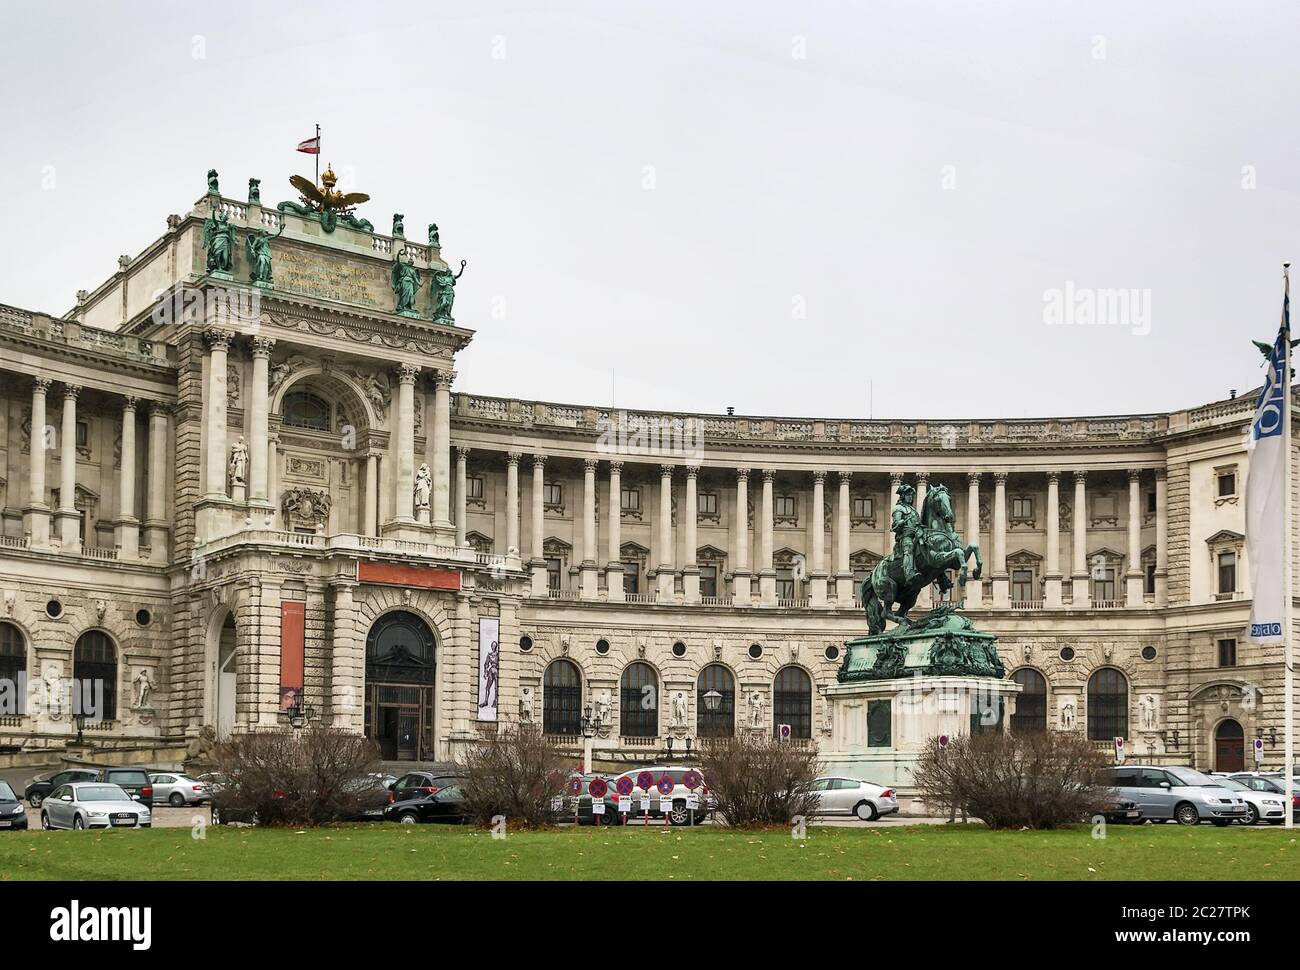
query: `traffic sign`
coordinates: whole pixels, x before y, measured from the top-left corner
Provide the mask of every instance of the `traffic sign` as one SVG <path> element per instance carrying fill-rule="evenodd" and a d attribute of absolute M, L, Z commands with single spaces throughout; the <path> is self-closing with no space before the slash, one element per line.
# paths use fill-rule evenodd
<path fill-rule="evenodd" d="M 694 810 L 699 808 L 699 796 L 694 792 L 690 792 L 686 798 L 686 806 L 688 810 Z"/>
<path fill-rule="evenodd" d="M 790 740 L 792 733 L 792 729 L 790 724 L 778 724 L 778 733 L 780 740 L 785 741 Z"/>
<path fill-rule="evenodd" d="M 949 743 L 949 736 L 945 734 L 938 737 L 938 743 L 940 748 L 942 749 L 947 747 Z"/>
<path fill-rule="evenodd" d="M 655 785 L 661 795 L 670 795 L 673 791 L 675 787 L 675 783 L 668 774 L 663 774 Z"/>
<path fill-rule="evenodd" d="M 606 794 L 608 790 L 608 785 L 602 778 L 594 778 L 588 784 L 588 790 L 593 799 L 602 799 Z"/>
<path fill-rule="evenodd" d="M 631 800 L 630 796 L 621 795 L 618 799 L 618 811 L 625 814 L 631 811 Z"/>
<path fill-rule="evenodd" d="M 1263 764 L 1264 756 L 1264 742 L 1262 738 L 1255 738 L 1253 742 L 1254 755 L 1254 759 L 1257 765 Z"/>
<path fill-rule="evenodd" d="M 648 792 L 654 785 L 654 779 L 653 775 L 650 771 L 644 770 L 638 774 L 636 782 L 636 787 Z"/>
<path fill-rule="evenodd" d="M 570 796 L 576 797 L 581 794 L 582 781 L 580 777 L 575 777 L 568 782 L 568 792 Z"/>
<path fill-rule="evenodd" d="M 631 778 L 624 776 L 617 779 L 616 784 L 616 789 L 618 794 L 623 797 L 630 796 L 635 786 Z"/>
<path fill-rule="evenodd" d="M 1121 764 L 1125 761 L 1125 739 L 1119 735 L 1114 738 L 1114 748 L 1116 763 Z"/>
<path fill-rule="evenodd" d="M 686 772 L 683 779 L 683 783 L 687 788 L 693 792 L 701 786 L 703 780 L 701 774 L 697 771 L 693 769 Z"/>

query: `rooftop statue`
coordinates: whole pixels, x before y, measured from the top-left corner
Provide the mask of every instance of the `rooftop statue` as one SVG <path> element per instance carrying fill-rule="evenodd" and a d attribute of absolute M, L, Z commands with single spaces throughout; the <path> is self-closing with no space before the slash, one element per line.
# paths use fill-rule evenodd
<path fill-rule="evenodd" d="M 354 228 L 373 232 L 373 226 L 369 221 L 353 216 L 353 209 L 370 198 L 368 194 L 355 192 L 345 193 L 335 189 L 337 177 L 329 165 L 322 174 L 320 188 L 304 177 L 296 175 L 289 177 L 290 184 L 300 192 L 300 202 L 284 201 L 276 207 L 282 211 L 288 210 L 304 216 L 318 214 L 323 228 L 328 232 L 333 232 L 339 220 Z"/>
<path fill-rule="evenodd" d="M 390 285 L 396 297 L 394 312 L 410 316 L 418 315 L 415 309 L 415 300 L 421 284 L 420 270 L 414 265 L 413 259 L 404 248 L 395 257 L 390 269 Z M 407 257 L 404 262 L 402 258 L 403 254 Z"/>
<path fill-rule="evenodd" d="M 275 235 L 264 229 L 249 230 L 246 240 L 246 256 L 249 266 L 250 280 L 255 283 L 268 285 L 272 284 L 272 262 L 270 244 L 271 240 L 278 237 L 284 230 L 283 222 Z"/>
<path fill-rule="evenodd" d="M 459 272 L 453 274 L 448 267 L 434 271 L 431 292 L 434 303 L 433 310 L 433 321 L 450 324 L 454 323 L 452 312 L 454 300 L 454 289 L 456 282 L 464 272 L 466 261 L 462 260 Z"/>
<path fill-rule="evenodd" d="M 226 211 L 218 209 L 210 214 L 204 224 L 202 232 L 202 243 L 207 252 L 206 268 L 208 272 L 230 273 L 232 268 L 235 248 L 235 226 L 230 223 Z"/>

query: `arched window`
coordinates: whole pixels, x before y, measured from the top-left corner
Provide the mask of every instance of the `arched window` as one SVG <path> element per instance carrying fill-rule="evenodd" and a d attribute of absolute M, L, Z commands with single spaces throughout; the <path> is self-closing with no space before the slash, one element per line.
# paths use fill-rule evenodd
<path fill-rule="evenodd" d="M 12 623 L 0 622 L 0 715 L 22 715 L 26 713 L 25 701 L 27 692 L 25 675 L 27 664 L 25 641 L 20 629 Z"/>
<path fill-rule="evenodd" d="M 699 737 L 730 737 L 734 734 L 735 689 L 734 679 L 729 669 L 716 663 L 706 666 L 700 673 L 697 683 L 697 733 Z"/>
<path fill-rule="evenodd" d="M 435 678 L 435 639 L 432 629 L 418 615 L 400 610 L 383 615 L 373 624 L 367 637 L 366 652 L 366 679 L 368 683 L 433 685 Z"/>
<path fill-rule="evenodd" d="M 75 644 L 73 659 L 73 712 L 83 714 L 89 719 L 111 721 L 116 719 L 117 685 L 118 666 L 113 641 L 103 631 L 91 630 L 82 634 Z"/>
<path fill-rule="evenodd" d="M 364 728 L 367 736 L 374 740 L 384 760 L 431 760 L 434 750 L 434 700 L 437 662 L 435 633 L 423 618 L 413 612 L 398 610 L 383 614 L 371 625 L 366 641 Z"/>
<path fill-rule="evenodd" d="M 647 663 L 637 661 L 628 665 L 623 674 L 620 687 L 620 732 L 623 737 L 656 737 L 658 732 L 658 696 L 657 677 L 653 668 Z"/>
<path fill-rule="evenodd" d="M 282 402 L 282 424 L 286 426 L 326 432 L 330 431 L 330 403 L 307 391 L 295 391 L 286 394 Z"/>
<path fill-rule="evenodd" d="M 1128 686 L 1125 676 L 1114 668 L 1099 668 L 1089 679 L 1087 689 L 1087 734 L 1091 741 L 1110 741 L 1115 737 L 1128 736 Z"/>
<path fill-rule="evenodd" d="M 811 738 L 812 716 L 812 694 L 811 681 L 807 673 L 799 667 L 788 666 L 778 672 L 774 682 L 773 697 L 774 732 L 779 730 L 779 724 L 789 724 L 792 738 Z"/>
<path fill-rule="evenodd" d="M 581 731 L 581 677 L 577 666 L 569 660 L 557 659 L 546 668 L 543 680 L 543 730 L 545 734 L 575 736 Z"/>
<path fill-rule="evenodd" d="M 1011 718 L 1011 728 L 1012 732 L 1047 730 L 1047 696 L 1046 681 L 1042 674 L 1031 668 L 1022 668 L 1012 675 L 1011 680 L 1022 687 L 1022 691 L 1015 697 L 1016 709 Z"/>

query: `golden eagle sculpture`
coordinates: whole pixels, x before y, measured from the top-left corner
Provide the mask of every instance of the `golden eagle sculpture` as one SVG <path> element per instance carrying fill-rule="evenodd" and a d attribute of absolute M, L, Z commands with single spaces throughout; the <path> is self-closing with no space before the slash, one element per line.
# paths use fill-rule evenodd
<path fill-rule="evenodd" d="M 317 187 L 313 182 L 302 176 L 294 175 L 288 181 L 300 193 L 301 203 L 281 202 L 277 208 L 282 211 L 290 210 L 305 216 L 317 214 L 324 229 L 331 233 L 339 221 L 359 230 L 373 232 L 373 226 L 368 220 L 355 217 L 352 213 L 356 206 L 369 200 L 369 194 L 354 192 L 346 193 L 336 190 L 337 176 L 328 165 L 321 175 L 321 186 Z"/>

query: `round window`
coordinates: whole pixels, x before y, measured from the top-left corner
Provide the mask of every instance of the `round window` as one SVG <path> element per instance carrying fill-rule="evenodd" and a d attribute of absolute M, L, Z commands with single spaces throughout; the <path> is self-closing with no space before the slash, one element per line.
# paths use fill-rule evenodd
<path fill-rule="evenodd" d="M 748 649 L 748 654 L 751 659 L 759 659 L 763 654 L 763 648 L 761 644 L 753 643 Z"/>
<path fill-rule="evenodd" d="M 47 602 L 46 609 L 47 615 L 53 618 L 57 618 L 62 614 L 63 610 L 62 604 L 56 599 L 52 599 Z"/>
<path fill-rule="evenodd" d="M 603 656 L 608 654 L 610 650 L 610 645 L 607 639 L 601 639 L 596 642 L 595 649 L 598 654 Z"/>
<path fill-rule="evenodd" d="M 674 656 L 679 657 L 685 656 L 687 649 L 683 641 L 676 641 L 672 647 L 672 652 Z"/>
<path fill-rule="evenodd" d="M 1060 659 L 1064 661 L 1072 661 L 1075 656 L 1075 652 L 1073 648 L 1069 646 L 1065 646 L 1060 649 L 1059 654 Z"/>
<path fill-rule="evenodd" d="M 824 653 L 827 660 L 832 661 L 837 660 L 840 654 L 840 648 L 832 643 L 826 646 Z"/>
<path fill-rule="evenodd" d="M 152 621 L 152 615 L 150 611 L 144 607 L 136 611 L 135 618 L 137 624 L 143 627 L 147 627 Z"/>
<path fill-rule="evenodd" d="M 1141 655 L 1142 659 L 1149 661 L 1154 660 L 1157 656 L 1157 649 L 1152 645 L 1147 645 L 1142 648 Z"/>
<path fill-rule="evenodd" d="M 533 641 L 531 637 L 525 636 L 521 636 L 519 643 L 520 651 L 527 654 L 533 647 Z"/>

